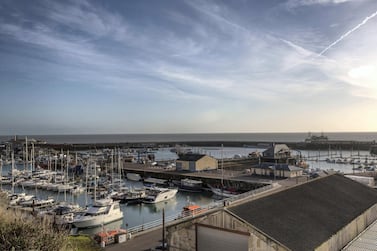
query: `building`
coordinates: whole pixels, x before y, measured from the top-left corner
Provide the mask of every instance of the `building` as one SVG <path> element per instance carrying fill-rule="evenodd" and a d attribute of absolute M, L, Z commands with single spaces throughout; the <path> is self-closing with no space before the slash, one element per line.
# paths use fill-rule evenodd
<path fill-rule="evenodd" d="M 340 250 L 362 232 L 377 219 L 377 191 L 339 174 L 335 174 L 320 178 L 259 198 L 217 209 L 210 210 L 206 213 L 168 226 L 167 231 L 168 246 L 170 251 L 187 250 L 216 250 L 220 251 L 231 250 L 281 251 L 290 250 L 294 251 L 311 250 L 327 251 Z"/>
<path fill-rule="evenodd" d="M 251 174 L 255 175 L 266 176 L 270 177 L 271 178 L 292 178 L 302 176 L 303 172 L 303 169 L 299 167 L 293 165 L 285 164 L 275 164 L 263 163 L 259 165 L 251 167 L 250 170 Z"/>
<path fill-rule="evenodd" d="M 187 171 L 192 172 L 210 170 L 214 170 L 218 168 L 218 160 L 210 156 L 202 154 L 186 153 L 188 154 L 183 154 L 179 155 L 179 159 L 176 160 L 176 170 L 179 171 Z"/>
<path fill-rule="evenodd" d="M 292 156 L 290 148 L 285 144 L 274 144 L 269 148 L 267 149 L 262 153 L 261 162 L 274 163 L 283 163 L 296 164 L 296 159 Z"/>

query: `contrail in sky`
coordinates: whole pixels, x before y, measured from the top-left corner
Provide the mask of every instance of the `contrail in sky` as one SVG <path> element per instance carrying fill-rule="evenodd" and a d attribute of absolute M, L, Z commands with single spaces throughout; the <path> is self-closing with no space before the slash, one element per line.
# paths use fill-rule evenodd
<path fill-rule="evenodd" d="M 367 17 L 359 24 L 344 34 L 338 39 L 323 50 L 319 53 L 319 56 L 322 56 L 324 53 L 337 44 L 353 32 L 355 31 L 365 24 L 371 19 L 377 15 L 377 11 L 371 15 Z"/>

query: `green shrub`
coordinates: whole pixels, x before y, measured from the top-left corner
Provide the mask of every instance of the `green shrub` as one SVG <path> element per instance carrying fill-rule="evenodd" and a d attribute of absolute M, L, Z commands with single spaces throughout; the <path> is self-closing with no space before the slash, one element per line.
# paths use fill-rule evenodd
<path fill-rule="evenodd" d="M 67 241 L 68 234 L 66 230 L 58 229 L 54 228 L 52 222 L 45 219 L 36 218 L 30 214 L 16 210 L 6 208 L 7 202 L 4 195 L 0 195 L 0 250 L 23 250 L 58 251 L 62 249 Z"/>

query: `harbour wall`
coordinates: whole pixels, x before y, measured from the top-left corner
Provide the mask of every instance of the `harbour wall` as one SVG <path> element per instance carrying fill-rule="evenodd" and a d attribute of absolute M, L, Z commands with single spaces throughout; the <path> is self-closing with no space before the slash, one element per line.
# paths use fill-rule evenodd
<path fill-rule="evenodd" d="M 169 181 L 179 180 L 187 178 L 192 179 L 199 180 L 203 181 L 204 187 L 207 187 L 207 185 L 218 186 L 222 183 L 227 187 L 231 187 L 243 192 L 253 190 L 271 184 L 270 180 L 253 178 L 252 180 L 249 176 L 241 177 L 239 172 L 235 171 L 232 177 L 232 171 L 226 169 L 226 174 L 223 178 L 221 170 L 217 170 L 214 172 L 181 172 L 170 170 L 166 170 L 158 168 L 144 168 L 137 164 L 128 163 L 123 166 L 122 170 L 123 174 L 130 172 L 140 174 L 144 178 L 150 177 L 162 179 Z"/>
<path fill-rule="evenodd" d="M 57 150 L 71 150 L 69 151 L 94 149 L 122 147 L 123 148 L 147 148 L 170 147 L 174 147 L 178 145 L 192 147 L 218 147 L 222 146 L 227 147 L 239 147 L 262 148 L 267 148 L 274 144 L 287 144 L 291 149 L 306 150 L 326 150 L 330 149 L 335 150 L 341 149 L 342 150 L 369 150 L 377 148 L 377 144 L 376 141 L 344 141 L 326 140 L 328 141 L 306 142 L 290 142 L 254 141 L 196 141 L 174 142 L 149 142 L 137 143 L 133 142 L 115 143 L 102 143 L 80 144 L 38 144 L 40 147 L 53 148 Z"/>

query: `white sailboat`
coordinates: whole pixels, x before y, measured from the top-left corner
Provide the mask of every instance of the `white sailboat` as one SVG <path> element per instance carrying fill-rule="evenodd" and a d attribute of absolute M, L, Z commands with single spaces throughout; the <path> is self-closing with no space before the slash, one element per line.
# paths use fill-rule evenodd
<path fill-rule="evenodd" d="M 221 167 L 222 171 L 221 182 L 221 187 L 219 188 L 208 185 L 212 192 L 213 193 L 217 196 L 221 197 L 222 198 L 226 198 L 238 196 L 239 194 L 237 191 L 227 188 L 224 186 L 224 175 L 223 156 L 223 146 L 222 144 L 221 159 Z"/>

